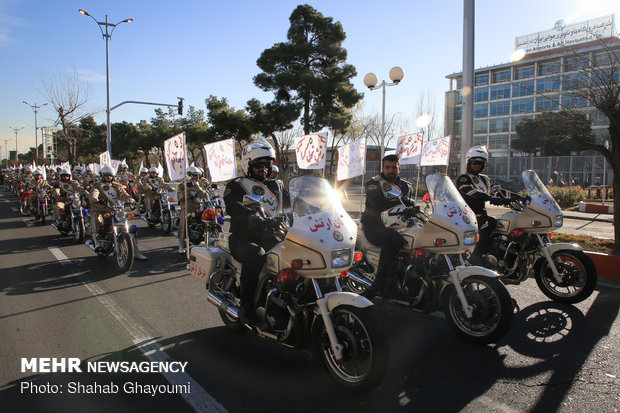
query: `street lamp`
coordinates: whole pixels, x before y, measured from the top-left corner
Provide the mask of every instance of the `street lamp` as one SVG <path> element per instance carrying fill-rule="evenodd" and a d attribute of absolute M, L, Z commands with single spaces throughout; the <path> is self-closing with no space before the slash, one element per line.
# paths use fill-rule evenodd
<path fill-rule="evenodd" d="M 23 103 L 29 106 L 33 109 L 35 116 L 35 154 L 36 164 L 38 165 L 39 160 L 38 155 L 38 132 L 37 119 L 38 109 L 39 109 L 44 106 L 48 105 L 48 103 L 44 103 L 43 105 L 39 106 L 37 106 L 36 101 L 34 105 L 30 105 L 27 101 L 23 101 Z"/>
<path fill-rule="evenodd" d="M 110 95 L 109 72 L 109 42 L 113 32 L 118 25 L 128 22 L 133 22 L 132 18 L 125 19 L 115 24 L 109 23 L 108 20 L 108 15 L 106 14 L 105 22 L 100 22 L 87 12 L 79 8 L 79 13 L 90 17 L 97 23 L 106 42 L 106 91 L 107 99 L 106 112 L 107 120 L 106 143 L 108 153 L 110 157 L 112 156 L 111 147 L 111 135 L 110 112 Z M 105 27 L 105 31 L 104 33 L 103 27 Z M 111 31 L 108 30 L 112 27 Z"/>
<path fill-rule="evenodd" d="M 383 159 L 384 153 L 385 127 L 385 87 L 398 85 L 405 75 L 403 71 L 400 67 L 396 66 L 389 71 L 389 76 L 393 83 L 386 83 L 384 79 L 381 84 L 377 85 L 378 81 L 377 76 L 373 73 L 369 73 L 365 75 L 364 80 L 364 84 L 371 90 L 382 89 L 382 113 L 381 136 L 381 160 Z"/>
<path fill-rule="evenodd" d="M 24 127 L 18 128 L 14 128 L 9 126 L 10 130 L 11 128 L 15 133 L 15 142 L 16 146 L 15 161 L 15 167 L 17 167 L 18 163 L 18 139 L 17 141 L 18 132 L 19 130 L 24 129 Z"/>

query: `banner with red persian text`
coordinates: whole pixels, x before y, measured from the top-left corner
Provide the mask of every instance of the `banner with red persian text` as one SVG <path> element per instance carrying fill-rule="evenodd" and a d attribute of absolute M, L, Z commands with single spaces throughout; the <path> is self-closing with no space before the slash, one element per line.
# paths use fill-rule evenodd
<path fill-rule="evenodd" d="M 324 169 L 326 161 L 327 139 L 326 134 L 314 134 L 298 137 L 295 139 L 297 164 L 302 169 Z"/>
<path fill-rule="evenodd" d="M 178 181 L 184 179 L 186 175 L 187 163 L 187 154 L 185 142 L 185 133 L 183 132 L 165 141 L 164 146 L 166 164 L 168 171 L 169 177 L 171 181 Z"/>
<path fill-rule="evenodd" d="M 110 166 L 111 164 L 111 159 L 108 151 L 105 151 L 99 155 L 100 160 L 99 164 L 102 166 Z"/>
<path fill-rule="evenodd" d="M 207 159 L 207 164 L 212 182 L 223 182 L 228 181 L 237 177 L 237 165 L 235 155 L 235 142 L 233 138 L 204 145 L 204 147 Z"/>
<path fill-rule="evenodd" d="M 445 137 L 436 139 L 425 142 L 422 147 L 421 160 L 420 165 L 424 166 L 443 165 L 447 166 L 449 161 L 451 136 L 447 136 Z"/>
<path fill-rule="evenodd" d="M 397 141 L 396 153 L 399 157 L 400 164 L 420 164 L 420 156 L 422 149 L 422 142 L 423 134 L 421 133 L 416 133 L 399 137 Z"/>
<path fill-rule="evenodd" d="M 338 149 L 338 156 L 337 179 L 339 181 L 359 176 L 364 174 L 366 161 L 366 146 L 365 139 L 360 139 L 349 143 L 339 148 Z"/>

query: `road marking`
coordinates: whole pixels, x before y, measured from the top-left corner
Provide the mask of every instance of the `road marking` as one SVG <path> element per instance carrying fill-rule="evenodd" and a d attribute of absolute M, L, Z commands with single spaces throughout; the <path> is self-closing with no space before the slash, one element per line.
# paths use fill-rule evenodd
<path fill-rule="evenodd" d="M 618 282 L 608 281 L 603 280 L 599 279 L 598 281 L 597 279 L 597 285 L 600 285 L 611 288 L 620 289 L 620 285 Z"/>
<path fill-rule="evenodd" d="M 143 326 L 117 303 L 98 283 L 92 281 L 82 274 L 74 273 L 91 293 L 117 320 L 128 332 L 137 348 L 151 361 L 172 361 L 170 357 L 163 348 Z M 187 373 L 169 373 L 161 373 L 170 384 L 190 384 L 192 392 L 182 395 L 186 402 L 192 406 L 196 412 L 219 412 L 223 413 L 228 411 L 210 395 Z M 59 249 L 55 247 L 48 247 L 49 250 L 62 265 L 71 265 L 72 261 Z"/>
<path fill-rule="evenodd" d="M 23 220 L 23 221 L 27 228 L 28 227 L 34 227 L 34 222 L 33 222 L 30 220 L 26 218 L 21 219 Z"/>
<path fill-rule="evenodd" d="M 20 212 L 19 211 L 17 207 L 11 207 L 12 211 L 16 212 Z"/>

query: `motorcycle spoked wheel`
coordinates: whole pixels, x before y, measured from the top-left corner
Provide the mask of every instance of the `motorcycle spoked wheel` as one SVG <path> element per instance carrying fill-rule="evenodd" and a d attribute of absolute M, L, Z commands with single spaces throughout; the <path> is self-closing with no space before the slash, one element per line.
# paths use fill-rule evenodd
<path fill-rule="evenodd" d="M 379 384 L 386 373 L 388 361 L 388 354 L 387 341 L 373 307 L 360 308 L 348 306 L 339 306 L 332 311 L 330 316 L 335 330 L 338 341 L 343 347 L 343 356 L 340 361 L 334 357 L 328 335 L 324 325 L 320 329 L 317 343 L 320 356 L 331 375 L 340 386 L 355 392 L 366 392 L 371 390 Z"/>
<path fill-rule="evenodd" d="M 74 241 L 77 245 L 78 244 L 82 243 L 84 241 L 84 237 L 85 231 L 84 222 L 79 218 L 75 218 L 73 224 Z"/>
<path fill-rule="evenodd" d="M 40 217 L 41 219 L 41 225 L 45 225 L 46 221 L 46 218 L 48 214 L 48 209 L 46 204 L 45 204 L 42 209 Z"/>
<path fill-rule="evenodd" d="M 130 234 L 123 232 L 118 236 L 117 242 L 118 246 L 118 252 L 114 255 L 116 267 L 119 272 L 124 273 L 130 270 L 132 266 L 134 258 L 134 249 Z"/>
<path fill-rule="evenodd" d="M 19 211 L 21 216 L 29 216 L 30 214 L 30 209 L 26 200 L 25 199 L 21 201 Z"/>
<path fill-rule="evenodd" d="M 164 210 L 163 213 L 161 225 L 162 225 L 162 229 L 165 234 L 169 234 L 171 231 L 172 225 L 171 214 L 169 210 Z"/>
<path fill-rule="evenodd" d="M 513 317 L 513 310 L 512 299 L 506 288 L 498 279 L 478 275 L 474 275 L 462 280 L 461 285 L 467 301 L 474 308 L 472 319 L 467 318 L 459 300 L 454 286 L 450 286 L 444 304 L 444 313 L 449 324 L 459 336 L 469 341 L 480 344 L 486 344 L 498 341 L 506 334 L 510 327 Z"/>
<path fill-rule="evenodd" d="M 597 280 L 597 274 L 596 269 L 591 259 L 582 251 L 565 250 L 561 250 L 551 255 L 562 280 L 559 284 L 556 281 L 546 259 L 542 258 L 535 268 L 535 275 L 536 281 L 541 291 L 549 298 L 556 302 L 573 304 L 581 302 L 590 296 L 596 286 Z"/>
<path fill-rule="evenodd" d="M 234 298 L 233 300 L 229 300 L 238 310 L 240 307 L 239 293 L 234 275 L 226 273 L 217 273 L 212 276 L 209 285 L 209 289 L 215 291 L 224 291 L 230 293 Z M 243 327 L 240 321 L 234 318 L 222 310 L 219 310 L 220 317 L 226 326 L 227 327 L 232 330 L 239 330 Z"/>

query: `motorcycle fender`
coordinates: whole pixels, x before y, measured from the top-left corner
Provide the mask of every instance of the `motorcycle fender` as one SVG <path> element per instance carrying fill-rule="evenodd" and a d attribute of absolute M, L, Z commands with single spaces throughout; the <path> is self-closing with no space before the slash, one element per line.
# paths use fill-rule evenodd
<path fill-rule="evenodd" d="M 582 251 L 583 249 L 582 247 L 576 244 L 564 243 L 551 243 L 553 244 L 549 244 L 544 248 L 548 248 L 549 253 L 552 255 L 556 252 L 563 250 Z"/>
<path fill-rule="evenodd" d="M 471 276 L 476 275 L 484 276 L 492 278 L 496 278 L 500 276 L 495 271 L 479 266 L 459 266 L 454 269 L 456 272 L 458 278 L 461 282 L 465 279 Z"/>
<path fill-rule="evenodd" d="M 363 308 L 368 307 L 374 305 L 371 301 L 364 297 L 354 293 L 348 292 L 331 292 L 324 295 L 324 299 L 325 299 L 327 303 L 327 307 L 330 312 L 335 308 L 341 305 L 346 305 L 359 308 Z"/>

